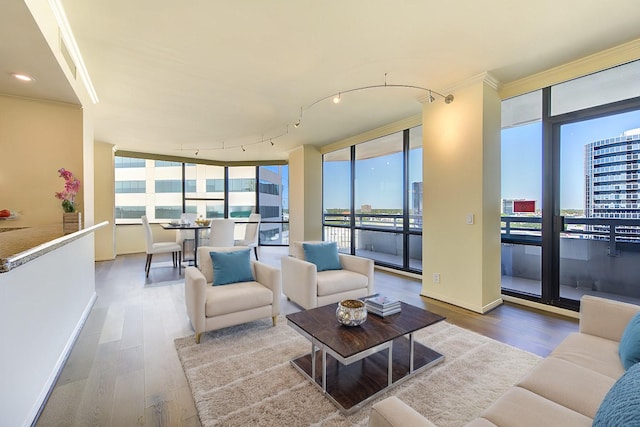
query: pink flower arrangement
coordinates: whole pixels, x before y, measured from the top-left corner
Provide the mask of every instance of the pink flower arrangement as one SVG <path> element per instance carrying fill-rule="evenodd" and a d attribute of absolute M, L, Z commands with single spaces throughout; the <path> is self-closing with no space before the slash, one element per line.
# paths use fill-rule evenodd
<path fill-rule="evenodd" d="M 72 172 L 68 171 L 63 168 L 58 170 L 59 176 L 65 180 L 65 184 L 64 191 L 55 193 L 55 197 L 62 200 L 62 207 L 65 212 L 70 213 L 75 212 L 75 197 L 79 191 L 81 182 L 74 177 Z"/>

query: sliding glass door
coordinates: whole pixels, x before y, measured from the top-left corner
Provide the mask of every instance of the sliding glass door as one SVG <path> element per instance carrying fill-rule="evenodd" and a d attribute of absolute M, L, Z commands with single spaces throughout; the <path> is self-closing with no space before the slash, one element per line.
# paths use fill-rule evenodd
<path fill-rule="evenodd" d="M 640 287 L 637 280 L 638 266 L 640 262 L 640 207 L 639 202 L 640 110 L 622 113 L 557 125 L 556 137 L 559 144 L 559 210 L 558 225 L 555 236 L 558 240 L 559 256 L 558 270 L 559 298 L 567 304 L 575 303 L 585 294 L 603 295 L 618 299 L 640 298 Z"/>

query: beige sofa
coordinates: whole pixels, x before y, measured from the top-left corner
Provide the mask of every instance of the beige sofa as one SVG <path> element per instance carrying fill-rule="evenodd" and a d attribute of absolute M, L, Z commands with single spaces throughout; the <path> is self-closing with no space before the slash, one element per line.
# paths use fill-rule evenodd
<path fill-rule="evenodd" d="M 318 272 L 315 264 L 305 261 L 303 242 L 290 242 L 290 256 L 281 258 L 282 272 L 282 282 L 283 292 L 289 299 L 305 309 L 309 309 L 338 302 L 344 299 L 361 298 L 373 294 L 374 270 L 374 262 L 370 259 L 339 253 L 339 258 L 342 270 L 329 270 Z"/>
<path fill-rule="evenodd" d="M 616 381 L 625 371 L 618 353 L 619 342 L 625 328 L 633 316 L 640 311 L 640 306 L 585 295 L 581 301 L 579 332 L 570 334 L 548 357 L 543 360 L 520 381 L 467 426 L 516 426 L 520 427 L 557 426 L 590 426 L 603 398 Z M 392 397 L 373 405 L 369 420 L 370 427 L 408 426 L 430 426 L 434 425 L 400 400 Z"/>
<path fill-rule="evenodd" d="M 280 312 L 281 280 L 280 270 L 259 262 L 251 260 L 251 268 L 255 281 L 242 282 L 217 286 L 212 286 L 214 271 L 212 261 L 209 254 L 212 250 L 224 251 L 247 250 L 243 248 L 218 248 L 202 246 L 198 248 L 198 268 L 188 267 L 185 271 L 185 299 L 188 315 L 195 332 L 196 342 L 199 344 L 201 333 L 264 318 L 272 317 L 273 324 L 276 325 L 276 318 Z"/>

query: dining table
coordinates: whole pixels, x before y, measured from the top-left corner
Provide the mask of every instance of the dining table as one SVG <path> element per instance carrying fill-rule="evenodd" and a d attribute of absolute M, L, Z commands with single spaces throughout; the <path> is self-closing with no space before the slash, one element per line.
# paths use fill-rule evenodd
<path fill-rule="evenodd" d="M 197 267 L 197 250 L 199 245 L 200 231 L 205 230 L 210 228 L 210 225 L 201 225 L 193 223 L 189 224 L 179 224 L 170 223 L 166 224 L 162 224 L 162 228 L 166 230 L 178 230 L 176 231 L 185 230 L 194 230 L 194 266 Z"/>

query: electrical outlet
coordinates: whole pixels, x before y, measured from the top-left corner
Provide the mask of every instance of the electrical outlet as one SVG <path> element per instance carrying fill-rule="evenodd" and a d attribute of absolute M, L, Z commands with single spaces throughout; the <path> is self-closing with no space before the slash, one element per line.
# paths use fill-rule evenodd
<path fill-rule="evenodd" d="M 438 284 L 440 283 L 440 273 L 433 273 L 433 283 Z"/>

